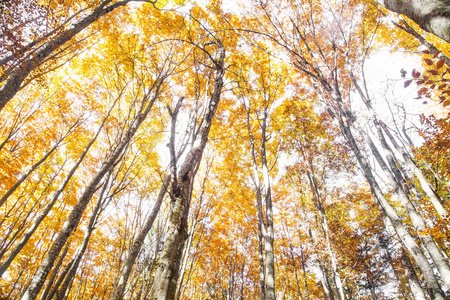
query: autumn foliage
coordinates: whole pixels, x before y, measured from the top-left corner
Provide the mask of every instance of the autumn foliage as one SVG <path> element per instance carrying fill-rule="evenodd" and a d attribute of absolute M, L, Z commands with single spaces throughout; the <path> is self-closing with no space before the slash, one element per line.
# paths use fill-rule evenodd
<path fill-rule="evenodd" d="M 417 25 L 367 1 L 199 1 L 101 0 L 67 1 L 14 0 L 0 2 L 0 299 L 435 299 L 447 299 L 450 289 L 449 236 L 450 124 L 450 71 L 447 43 L 421 31 Z M 388 45 L 395 51 L 413 50 L 422 64 L 404 66 L 400 87 L 389 86 L 383 94 L 367 84 L 366 61 Z M 396 100 L 389 94 L 413 90 L 415 99 Z M 426 112 L 408 105 L 419 99 Z"/>

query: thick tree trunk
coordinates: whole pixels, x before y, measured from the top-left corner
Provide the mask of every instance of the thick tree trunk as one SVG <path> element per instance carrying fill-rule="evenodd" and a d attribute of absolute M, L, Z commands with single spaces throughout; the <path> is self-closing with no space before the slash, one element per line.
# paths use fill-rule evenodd
<path fill-rule="evenodd" d="M 187 237 L 187 222 L 193 182 L 201 160 L 208 138 L 213 119 L 220 100 L 221 93 L 223 85 L 225 52 L 224 48 L 219 41 L 217 42 L 219 58 L 214 63 L 215 69 L 213 90 L 203 117 L 203 120 L 198 131 L 192 148 L 187 155 L 178 173 L 172 174 L 172 180 L 169 193 L 172 201 L 170 216 L 168 222 L 168 230 L 166 234 L 166 240 L 164 244 L 164 248 L 161 254 L 153 288 L 152 300 L 171 300 L 175 298 L 177 289 L 176 287 L 178 278 L 180 264 L 182 257 L 184 243 Z M 172 168 L 176 173 L 176 163 L 173 142 L 171 146 Z"/>
<path fill-rule="evenodd" d="M 450 2 L 447 0 L 374 0 L 391 11 L 405 15 L 419 25 L 424 30 L 430 32 L 448 42 L 450 42 Z"/>
<path fill-rule="evenodd" d="M 155 281 L 153 294 L 151 300 L 170 300 L 175 299 L 177 289 L 176 288 L 184 244 L 187 237 L 187 222 L 191 192 L 192 180 L 189 179 L 177 184 L 179 191 L 170 191 L 172 204 L 171 207 L 170 217 L 168 221 L 168 227 L 164 244 L 164 248 L 160 255 L 159 265 L 155 275 Z"/>
<path fill-rule="evenodd" d="M 31 282 L 21 300 L 32 300 L 36 299 L 52 267 L 62 248 L 72 233 L 77 227 L 84 211 L 97 190 L 97 187 L 107 172 L 116 165 L 117 161 L 144 120 L 152 108 L 154 103 L 159 95 L 159 91 L 162 84 L 162 78 L 155 83 L 155 91 L 150 99 L 150 93 L 144 96 L 143 103 L 147 105 L 144 110 L 140 112 L 132 126 L 128 129 L 123 138 L 110 155 L 97 173 L 87 186 L 72 210 L 44 260 L 31 281 Z"/>

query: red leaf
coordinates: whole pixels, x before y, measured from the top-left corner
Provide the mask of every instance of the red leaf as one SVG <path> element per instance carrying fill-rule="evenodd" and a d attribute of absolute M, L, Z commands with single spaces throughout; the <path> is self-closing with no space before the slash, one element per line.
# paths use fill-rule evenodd
<path fill-rule="evenodd" d="M 433 75 L 438 75 L 438 71 L 436 70 L 428 70 L 426 71 Z"/>
<path fill-rule="evenodd" d="M 408 87 L 412 82 L 412 80 L 407 80 L 409 81 L 405 81 L 404 84 L 404 88 Z"/>
<path fill-rule="evenodd" d="M 412 77 L 416 79 L 420 77 L 421 73 L 416 71 L 414 68 L 412 71 Z"/>
<path fill-rule="evenodd" d="M 436 58 L 441 52 L 442 51 L 437 51 L 433 56 L 433 58 Z"/>
<path fill-rule="evenodd" d="M 433 61 L 431 59 L 427 58 L 425 59 L 424 60 L 427 65 L 433 65 Z"/>

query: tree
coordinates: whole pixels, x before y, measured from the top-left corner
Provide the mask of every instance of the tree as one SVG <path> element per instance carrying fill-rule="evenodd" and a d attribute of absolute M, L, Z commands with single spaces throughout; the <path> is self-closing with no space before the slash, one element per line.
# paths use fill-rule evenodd
<path fill-rule="evenodd" d="M 424 1 L 418 0 L 402 1 L 380 0 L 376 2 L 390 10 L 408 17 L 420 26 L 424 30 L 434 34 L 444 40 L 450 43 L 450 30 L 448 14 L 450 11 L 450 6 L 448 2 L 443 0 Z"/>
<path fill-rule="evenodd" d="M 1 59 L 0 66 L 3 72 L 0 78 L 0 82 L 3 82 L 0 88 L 0 111 L 10 101 L 23 86 L 23 84 L 31 72 L 32 72 L 48 61 L 53 60 L 58 57 L 61 53 L 54 53 L 59 49 L 62 53 L 67 49 L 60 49 L 82 31 L 102 17 L 120 7 L 126 6 L 130 2 L 136 0 L 127 0 L 110 3 L 114 0 L 102 0 L 96 6 L 83 8 L 65 19 L 60 20 L 59 24 L 53 24 L 54 28 L 47 33 L 41 34 L 26 45 L 21 45 L 19 49 Z M 8 11 L 10 7 L 14 7 L 14 2 L 7 5 L 2 3 L 3 9 Z M 155 5 L 156 1 L 146 0 L 137 0 L 151 3 Z M 87 9 L 91 10 L 89 14 L 84 14 Z M 37 4 L 35 9 L 41 9 Z M 65 8 L 70 11 L 72 7 Z M 57 6 L 56 9 L 61 9 Z M 23 24 L 18 25 L 23 27 Z"/>

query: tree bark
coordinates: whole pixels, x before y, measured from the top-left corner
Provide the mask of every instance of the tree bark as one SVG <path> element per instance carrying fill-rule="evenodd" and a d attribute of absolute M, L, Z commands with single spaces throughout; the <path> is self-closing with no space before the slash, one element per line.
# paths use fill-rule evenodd
<path fill-rule="evenodd" d="M 435 35 L 448 42 L 450 42 L 450 2 L 447 0 L 374 0 L 379 4 L 394 12 L 405 15 L 419 25 L 422 29 Z"/>
<path fill-rule="evenodd" d="M 376 181 L 369 164 L 366 158 L 364 157 L 356 143 L 349 125 L 351 121 L 346 119 L 348 114 L 344 114 L 341 110 L 338 114 L 342 117 L 338 120 L 338 124 L 342 132 L 350 146 L 358 162 L 375 198 L 386 214 L 393 226 L 397 234 L 416 261 L 423 275 L 427 285 L 427 288 L 434 299 L 444 300 L 443 293 L 433 272 L 432 268 L 427 259 L 413 238 L 406 229 L 400 218 L 384 196 Z M 339 103 L 341 99 L 335 100 Z M 342 110 L 340 104 L 338 109 Z"/>
<path fill-rule="evenodd" d="M 314 174 L 314 168 L 310 160 L 310 173 L 308 170 L 307 174 L 314 201 L 315 206 L 318 212 L 322 229 L 324 233 L 326 245 L 327 250 L 330 256 L 331 262 L 332 272 L 339 300 L 346 300 L 343 288 L 338 269 L 336 258 L 332 249 L 331 244 L 329 237 L 329 232 L 328 228 L 326 215 L 316 182 Z"/>
<path fill-rule="evenodd" d="M 213 119 L 220 100 L 221 93 L 223 86 L 225 50 L 221 42 L 216 41 L 219 54 L 219 58 L 213 62 L 215 67 L 214 81 L 213 90 L 207 106 L 203 120 L 198 131 L 192 147 L 180 168 L 179 172 L 172 174 L 172 181 L 170 187 L 169 193 L 171 200 L 171 211 L 168 223 L 168 229 L 166 235 L 166 240 L 161 254 L 153 288 L 152 300 L 171 300 L 175 298 L 177 289 L 176 288 L 184 244 L 187 237 L 187 220 L 192 190 L 193 181 L 199 166 L 208 138 Z M 176 162 L 173 162 L 173 169 L 176 170 Z M 174 160 L 174 155 L 172 154 L 172 160 Z M 170 152 L 174 152 L 173 148 Z"/>
<path fill-rule="evenodd" d="M 441 218 L 445 218 L 449 216 L 448 212 L 444 207 L 440 198 L 436 194 L 428 182 L 423 173 L 417 166 L 408 153 L 400 146 L 397 143 L 387 127 L 381 120 L 379 122 L 387 136 L 388 136 L 395 148 L 402 156 L 407 166 L 413 173 L 418 179 L 422 188 L 423 189 L 439 215 Z"/>

